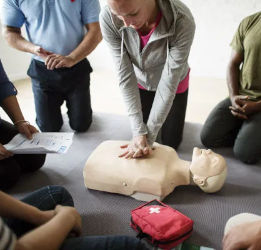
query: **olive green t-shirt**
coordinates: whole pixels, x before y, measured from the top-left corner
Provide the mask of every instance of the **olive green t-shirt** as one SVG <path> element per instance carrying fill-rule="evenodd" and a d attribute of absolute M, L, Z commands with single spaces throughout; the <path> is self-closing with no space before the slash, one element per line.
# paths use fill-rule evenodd
<path fill-rule="evenodd" d="M 244 58 L 242 66 L 240 70 L 240 82 L 239 95 L 248 95 L 250 99 L 257 101 L 261 99 L 261 12 L 257 13 L 247 17 L 241 22 L 235 35 L 231 43 L 231 47 L 238 52 L 243 53 Z"/>

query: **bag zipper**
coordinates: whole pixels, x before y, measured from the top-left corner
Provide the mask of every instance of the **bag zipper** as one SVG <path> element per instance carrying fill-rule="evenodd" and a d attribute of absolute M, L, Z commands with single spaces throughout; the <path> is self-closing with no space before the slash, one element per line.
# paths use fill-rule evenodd
<path fill-rule="evenodd" d="M 137 229 L 138 233 L 139 234 L 135 237 L 137 237 L 141 239 L 141 238 L 145 238 L 145 237 L 149 239 L 153 244 L 157 245 L 168 244 L 181 239 L 189 234 L 193 231 L 193 227 L 192 229 L 181 236 L 180 236 L 177 238 L 170 240 L 167 241 L 153 240 L 153 238 L 149 235 L 143 232 L 139 226 L 135 224 L 134 223 L 131 217 L 131 222 L 133 226 Z"/>

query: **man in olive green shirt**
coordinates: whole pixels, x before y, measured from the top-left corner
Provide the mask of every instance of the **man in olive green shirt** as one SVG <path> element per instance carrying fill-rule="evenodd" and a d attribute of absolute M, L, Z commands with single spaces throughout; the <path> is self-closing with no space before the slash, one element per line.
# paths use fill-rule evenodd
<path fill-rule="evenodd" d="M 240 24 L 231 44 L 232 52 L 227 72 L 227 83 L 229 91 L 229 97 L 218 104 L 210 114 L 204 125 L 201 135 L 202 143 L 207 147 L 220 147 L 233 146 L 235 156 L 245 163 L 252 164 L 257 162 L 261 157 L 261 72 L 260 68 L 261 64 L 261 12 L 260 12 L 245 18 Z"/>

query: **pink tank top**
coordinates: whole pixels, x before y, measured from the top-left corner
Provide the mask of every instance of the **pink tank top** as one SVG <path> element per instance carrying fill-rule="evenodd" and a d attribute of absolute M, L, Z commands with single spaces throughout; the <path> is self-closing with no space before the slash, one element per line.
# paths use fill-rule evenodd
<path fill-rule="evenodd" d="M 140 37 L 141 45 L 141 49 L 143 49 L 145 47 L 149 40 L 152 34 L 158 25 L 161 19 L 162 15 L 161 11 L 158 15 L 155 26 L 152 29 L 147 35 L 143 35 L 138 31 Z M 189 84 L 189 78 L 190 68 L 185 78 L 179 83 L 176 93 L 181 93 L 185 92 L 188 88 Z M 146 90 L 143 86 L 138 83 L 138 87 L 141 89 Z"/>

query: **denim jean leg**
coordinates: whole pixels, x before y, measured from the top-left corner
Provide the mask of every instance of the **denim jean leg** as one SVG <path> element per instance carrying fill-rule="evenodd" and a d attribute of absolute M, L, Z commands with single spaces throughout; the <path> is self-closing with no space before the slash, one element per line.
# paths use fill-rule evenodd
<path fill-rule="evenodd" d="M 92 122 L 92 110 L 91 106 L 90 85 L 90 77 L 89 73 L 85 73 L 87 74 L 81 79 L 75 80 L 78 81 L 82 81 L 80 82 L 75 82 L 75 86 L 73 90 L 71 90 L 68 94 L 66 98 L 66 104 L 68 109 L 68 113 L 69 121 L 71 128 L 77 132 L 85 132 L 90 126 Z"/>
<path fill-rule="evenodd" d="M 58 132 L 61 128 L 63 124 L 63 121 L 61 111 L 61 106 L 63 103 L 63 97 L 61 93 L 56 92 L 41 87 L 41 83 L 39 80 L 33 79 L 32 80 L 32 88 L 34 96 L 35 107 L 36 113 L 36 122 L 38 126 L 42 132 Z"/>
<path fill-rule="evenodd" d="M 24 202 L 28 204 L 38 208 L 43 211 L 50 210 L 54 209 L 58 204 L 66 206 L 74 206 L 73 200 L 69 192 L 64 188 L 60 186 L 47 186 L 35 191 L 31 193 L 23 199 L 21 200 Z M 15 233 L 18 237 L 35 228 L 35 225 L 33 225 L 24 221 L 17 219 L 5 219 L 5 221 L 8 225 Z"/>
<path fill-rule="evenodd" d="M 70 194 L 64 187 L 60 186 L 46 186 L 29 194 L 29 195 L 22 199 L 22 201 L 26 203 L 36 207 L 43 211 L 54 209 L 56 205 L 73 206 L 74 206 L 73 200 L 71 195 Z"/>
<path fill-rule="evenodd" d="M 98 250 L 96 249 L 103 250 L 143 250 L 150 249 L 143 242 L 135 237 L 127 236 L 87 236 L 85 237 L 73 238 L 65 240 L 65 241 L 60 249 L 63 250 L 87 250 L 85 249 L 92 250 Z"/>

